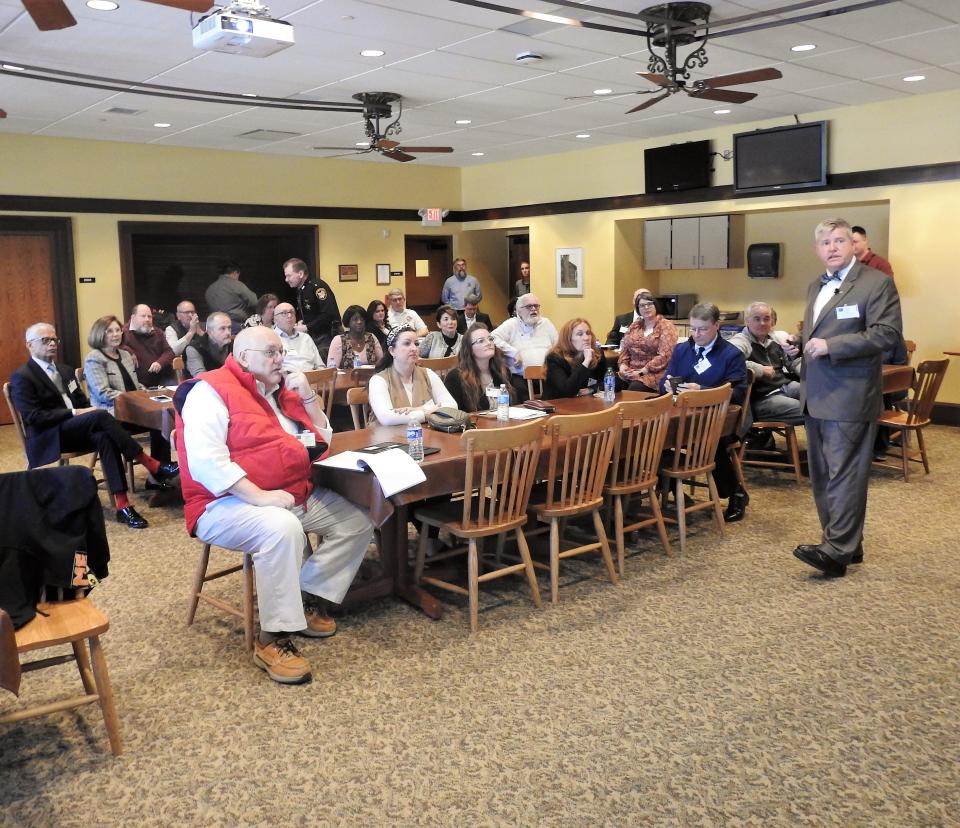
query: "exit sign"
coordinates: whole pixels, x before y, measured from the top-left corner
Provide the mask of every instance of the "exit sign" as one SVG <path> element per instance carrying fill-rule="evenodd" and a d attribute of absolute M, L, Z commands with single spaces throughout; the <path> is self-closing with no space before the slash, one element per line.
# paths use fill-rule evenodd
<path fill-rule="evenodd" d="M 439 226 L 442 224 L 443 214 L 442 208 L 425 208 L 422 214 L 422 226 Z"/>

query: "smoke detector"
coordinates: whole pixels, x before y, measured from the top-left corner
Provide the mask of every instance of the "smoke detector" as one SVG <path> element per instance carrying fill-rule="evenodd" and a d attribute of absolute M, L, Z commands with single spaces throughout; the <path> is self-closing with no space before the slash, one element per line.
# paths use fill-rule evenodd
<path fill-rule="evenodd" d="M 526 64 L 534 63 L 543 59 L 543 55 L 530 51 L 523 51 L 516 55 L 515 60 L 517 63 Z"/>

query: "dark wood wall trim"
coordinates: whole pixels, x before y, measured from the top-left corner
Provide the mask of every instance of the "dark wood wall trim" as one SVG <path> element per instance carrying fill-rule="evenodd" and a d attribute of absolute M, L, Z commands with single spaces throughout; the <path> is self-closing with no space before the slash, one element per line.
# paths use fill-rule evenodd
<path fill-rule="evenodd" d="M 960 426 L 960 404 L 948 403 L 935 403 L 931 415 L 931 419 L 934 424 L 953 426 Z"/>
<path fill-rule="evenodd" d="M 52 248 L 53 298 L 56 317 L 53 321 L 57 328 L 57 333 L 61 340 L 60 359 L 71 365 L 82 365 L 78 348 L 79 331 L 76 282 L 75 278 L 72 221 L 68 218 L 42 217 L 17 217 L 0 215 L 0 232 L 48 234 Z M 25 278 L 31 278 L 32 274 L 24 274 Z"/>
<path fill-rule="evenodd" d="M 11 195 L 0 195 L 0 211 L 190 216 L 237 218 L 270 218 L 292 220 L 337 220 L 419 221 L 418 208 L 398 209 L 220 203 Z M 636 194 L 463 211 L 451 211 L 446 219 L 450 222 L 463 222 L 534 217 L 585 212 L 593 212 L 739 199 L 769 197 L 771 193 L 736 194 L 731 184 L 670 194 L 645 195 Z M 792 190 L 783 193 L 790 196 L 810 192 L 826 192 L 869 187 L 950 181 L 960 179 L 960 161 L 937 164 L 869 170 L 830 175 L 827 187 Z"/>

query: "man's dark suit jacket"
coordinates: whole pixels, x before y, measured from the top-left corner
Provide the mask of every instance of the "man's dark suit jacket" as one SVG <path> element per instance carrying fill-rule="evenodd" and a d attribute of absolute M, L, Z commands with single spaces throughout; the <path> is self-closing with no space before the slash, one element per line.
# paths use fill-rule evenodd
<path fill-rule="evenodd" d="M 32 468 L 57 461 L 61 455 L 59 425 L 74 415 L 65 405 L 62 397 L 48 374 L 31 358 L 27 363 L 17 370 L 11 378 L 12 399 L 25 425 L 28 464 Z M 89 407 L 90 403 L 77 383 L 74 369 L 59 363 L 54 363 L 74 407 L 78 409 Z"/>
<path fill-rule="evenodd" d="M 462 334 L 466 332 L 466 325 L 464 311 L 462 310 L 457 310 L 458 332 Z M 489 330 L 493 330 L 494 327 L 491 322 L 490 317 L 486 314 L 478 311 L 476 317 L 475 321 L 484 323 L 488 328 Z"/>
<path fill-rule="evenodd" d="M 612 327 L 607 336 L 606 344 L 620 346 L 626 329 L 634 322 L 634 312 L 632 311 L 627 313 L 616 316 Z"/>

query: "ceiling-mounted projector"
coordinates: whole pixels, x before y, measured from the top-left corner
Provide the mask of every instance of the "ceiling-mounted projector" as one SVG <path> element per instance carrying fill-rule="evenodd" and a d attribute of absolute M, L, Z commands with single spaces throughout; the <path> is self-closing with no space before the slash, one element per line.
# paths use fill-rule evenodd
<path fill-rule="evenodd" d="M 192 31 L 193 47 L 200 49 L 261 58 L 269 56 L 294 44 L 293 26 L 287 22 L 270 18 L 268 8 L 257 2 L 233 3 L 227 8 L 218 10 L 202 18 Z"/>

